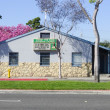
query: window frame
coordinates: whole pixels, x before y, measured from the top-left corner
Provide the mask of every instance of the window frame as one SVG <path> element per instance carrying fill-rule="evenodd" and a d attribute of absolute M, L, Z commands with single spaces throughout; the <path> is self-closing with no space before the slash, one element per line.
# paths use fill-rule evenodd
<path fill-rule="evenodd" d="M 19 64 L 19 53 L 17 52 L 9 52 L 9 63 L 8 61 L 9 66 L 18 66 Z M 10 61 L 11 63 L 10 58 L 10 54 L 17 54 L 17 63 L 15 64 L 11 64 Z"/>
<path fill-rule="evenodd" d="M 80 52 L 72 52 L 72 66 L 75 67 L 81 67 L 82 65 L 82 53 Z M 76 55 L 74 54 L 79 54 L 81 58 L 81 62 L 78 64 L 74 64 L 73 59 L 73 55 Z"/>
<path fill-rule="evenodd" d="M 50 33 L 40 33 L 40 38 L 42 39 L 50 39 Z M 48 37 L 45 38 L 41 37 L 42 35 L 43 34 L 49 34 L 49 37 L 47 38 Z"/>
<path fill-rule="evenodd" d="M 50 52 L 40 52 L 40 62 L 40 66 L 50 66 L 50 56 Z M 49 62 L 46 64 L 47 63 L 43 64 L 42 59 L 42 57 L 43 55 L 41 56 L 41 54 L 43 54 L 46 55 L 44 54 L 48 54 L 49 58 L 48 56 L 49 60 Z M 44 56 L 44 57 L 45 57 L 46 56 Z"/>

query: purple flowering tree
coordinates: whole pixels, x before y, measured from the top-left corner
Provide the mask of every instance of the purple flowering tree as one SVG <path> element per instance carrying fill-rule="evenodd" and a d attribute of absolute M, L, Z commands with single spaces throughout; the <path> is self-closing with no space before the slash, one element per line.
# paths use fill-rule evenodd
<path fill-rule="evenodd" d="M 22 24 L 18 24 L 18 26 L 17 27 L 13 26 L 12 27 L 8 26 L 0 26 L 0 42 L 8 39 L 16 36 L 24 34 L 32 30 L 32 28 L 31 27 L 27 25 L 25 26 Z"/>

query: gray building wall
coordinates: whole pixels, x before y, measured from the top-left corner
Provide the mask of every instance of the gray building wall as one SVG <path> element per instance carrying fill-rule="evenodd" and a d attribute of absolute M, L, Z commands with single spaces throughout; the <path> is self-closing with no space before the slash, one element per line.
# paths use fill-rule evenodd
<path fill-rule="evenodd" d="M 61 73 L 62 77 L 84 77 L 91 76 L 92 74 L 92 64 L 91 66 L 92 60 L 92 45 L 88 43 L 84 42 L 80 39 L 81 40 L 74 39 L 70 37 L 67 37 L 63 35 L 60 35 L 51 31 L 47 30 L 43 30 L 35 33 L 31 32 L 31 34 L 27 34 L 23 37 L 21 34 L 21 39 L 19 35 L 18 38 L 19 39 L 14 39 L 18 37 L 16 37 L 12 40 L 7 41 L 4 43 L 0 44 L 0 77 L 7 77 L 8 72 L 7 74 L 8 69 L 11 69 L 11 77 L 58 77 L 59 75 L 59 63 L 58 52 L 56 51 L 50 51 L 50 65 L 48 66 L 41 66 L 40 63 L 40 52 L 36 51 L 33 50 L 33 39 L 39 39 L 40 37 L 40 33 L 50 33 L 50 39 L 56 39 L 60 40 L 65 43 L 64 44 L 62 47 L 61 51 L 62 55 Z M 76 67 L 72 66 L 72 52 L 78 52 L 82 53 L 82 64 L 80 67 Z M 9 66 L 9 52 L 18 52 L 19 54 L 19 65 L 15 66 Z M 65 40 L 66 37 L 66 42 Z M 58 45 L 59 47 L 59 42 Z"/>
<path fill-rule="evenodd" d="M 40 61 L 40 52 L 36 51 L 33 51 L 33 39 L 37 39 L 40 38 L 40 33 L 50 33 L 50 39 L 59 39 L 59 35 L 58 34 L 47 30 L 45 30 L 29 35 L 26 36 L 12 41 L 6 43 L 0 44 L 0 62 L 8 62 L 9 59 L 8 54 L 10 52 L 19 52 L 19 62 L 35 62 L 39 63 Z M 92 62 L 92 45 L 87 43 L 85 43 L 81 41 L 79 41 L 75 39 L 68 37 L 65 42 L 63 46 L 61 52 L 62 50 L 62 62 L 71 63 L 72 61 L 72 52 L 81 52 L 82 54 L 82 62 L 85 63 Z M 59 61 L 58 58 L 57 51 L 51 51 L 50 54 L 50 62 L 55 63 L 53 62 L 57 62 Z M 60 36 L 62 39 L 63 42 L 66 36 L 60 35 Z"/>

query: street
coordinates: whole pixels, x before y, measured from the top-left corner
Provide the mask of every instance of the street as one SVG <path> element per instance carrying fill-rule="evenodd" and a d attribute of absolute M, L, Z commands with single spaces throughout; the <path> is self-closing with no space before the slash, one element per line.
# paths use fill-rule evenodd
<path fill-rule="evenodd" d="M 31 94 L 26 94 L 18 93 L 20 94 L 12 93 L 0 93 L 0 110 L 110 110 L 110 95 L 91 95 L 71 94 Z"/>

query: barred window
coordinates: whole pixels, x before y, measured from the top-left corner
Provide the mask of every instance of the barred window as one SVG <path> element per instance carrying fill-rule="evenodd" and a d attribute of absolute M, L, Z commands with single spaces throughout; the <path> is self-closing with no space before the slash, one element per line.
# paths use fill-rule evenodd
<path fill-rule="evenodd" d="M 46 38 L 50 38 L 50 33 L 40 33 L 40 38 L 45 39 Z"/>
<path fill-rule="evenodd" d="M 48 65 L 46 66 L 50 65 L 50 53 L 40 53 L 40 65 L 43 65 L 45 66 Z"/>
<path fill-rule="evenodd" d="M 82 64 L 82 53 L 72 53 L 72 66 L 81 66 Z"/>
<path fill-rule="evenodd" d="M 9 55 L 9 65 L 18 65 L 18 53 L 10 52 Z"/>

